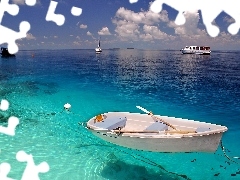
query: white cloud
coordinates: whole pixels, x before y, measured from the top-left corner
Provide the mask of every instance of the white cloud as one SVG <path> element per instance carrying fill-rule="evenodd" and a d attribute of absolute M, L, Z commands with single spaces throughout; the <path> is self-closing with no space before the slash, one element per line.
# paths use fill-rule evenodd
<path fill-rule="evenodd" d="M 126 21 L 133 22 L 137 24 L 144 24 L 151 25 L 157 22 L 169 22 L 168 15 L 167 11 L 164 10 L 160 13 L 155 13 L 151 11 L 143 11 L 136 13 L 130 10 L 124 8 L 124 7 L 120 7 L 122 8 L 119 8 L 117 12 L 116 11 L 115 19 L 125 19 Z"/>
<path fill-rule="evenodd" d="M 36 40 L 36 36 L 35 38 L 31 33 L 27 33 L 26 39 L 29 40 Z"/>
<path fill-rule="evenodd" d="M 145 33 L 147 34 L 141 34 L 140 37 L 143 41 L 152 41 L 153 40 L 153 36 L 151 34 Z"/>
<path fill-rule="evenodd" d="M 78 46 L 82 45 L 79 43 L 81 42 L 76 41 L 75 42 L 74 40 L 73 45 Z"/>
<path fill-rule="evenodd" d="M 111 35 L 111 33 L 109 31 L 108 27 L 104 27 L 97 33 L 100 35 Z"/>
<path fill-rule="evenodd" d="M 87 34 L 88 36 L 92 36 L 92 32 L 91 34 L 88 30 Z"/>
<path fill-rule="evenodd" d="M 87 27 L 87 25 L 81 24 L 80 27 L 82 29 L 86 29 Z"/>
<path fill-rule="evenodd" d="M 143 31 L 147 34 L 151 35 L 153 39 L 163 39 L 168 38 L 168 35 L 165 33 L 159 30 L 158 27 L 154 26 L 144 25 L 143 27 Z"/>
<path fill-rule="evenodd" d="M 142 11 L 138 13 L 128 10 L 122 7 L 120 8 L 119 8 L 113 20 L 112 21 L 116 26 L 116 27 L 115 31 L 121 40 L 128 40 L 139 41 L 137 40 L 151 41 L 155 39 L 160 39 L 167 38 L 168 40 L 168 35 L 160 30 L 158 26 L 161 23 L 165 23 L 169 22 L 168 13 L 164 10 L 160 13 L 154 13 L 151 11 Z"/>
<path fill-rule="evenodd" d="M 135 23 L 124 20 L 119 20 L 121 21 L 114 22 L 118 25 L 117 26 L 115 30 L 120 37 L 121 38 L 126 39 L 126 38 L 128 39 L 137 40 L 138 36 L 140 33 L 139 29 L 139 25 Z"/>

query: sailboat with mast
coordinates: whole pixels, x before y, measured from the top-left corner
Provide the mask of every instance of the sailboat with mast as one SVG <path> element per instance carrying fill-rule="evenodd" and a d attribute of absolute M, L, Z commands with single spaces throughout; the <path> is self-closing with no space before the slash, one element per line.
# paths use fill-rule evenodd
<path fill-rule="evenodd" d="M 95 52 L 97 53 L 101 53 L 102 51 L 102 49 L 100 47 L 100 38 L 98 42 L 98 46 L 99 47 L 95 48 Z"/>

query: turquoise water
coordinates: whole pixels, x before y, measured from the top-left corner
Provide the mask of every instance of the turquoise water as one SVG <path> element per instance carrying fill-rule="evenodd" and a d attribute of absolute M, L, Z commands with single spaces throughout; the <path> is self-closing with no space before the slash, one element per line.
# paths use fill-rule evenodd
<path fill-rule="evenodd" d="M 78 123 L 86 122 L 92 117 L 100 113 L 111 111 L 119 111 L 140 112 L 135 105 L 139 105 L 149 110 L 155 114 L 179 117 L 214 123 L 227 126 L 228 130 L 223 137 L 223 143 L 228 157 L 240 156 L 240 118 L 240 63 L 239 58 L 240 52 L 232 52 L 214 51 L 210 56 L 188 55 L 183 55 L 178 51 L 156 51 L 128 49 L 130 50 L 104 50 L 101 54 L 97 54 L 92 50 L 52 50 L 20 51 L 14 59 L 0 59 L 0 99 L 7 99 L 10 103 L 10 107 L 6 112 L 0 111 L 0 125 L 5 126 L 10 116 L 16 116 L 21 120 L 16 129 L 16 135 L 12 137 L 0 134 L 0 163 L 7 162 L 11 164 L 11 170 L 8 176 L 15 179 L 20 179 L 27 164 L 19 162 L 15 159 L 17 151 L 24 150 L 27 154 L 32 154 L 37 165 L 46 160 L 50 167 L 49 172 L 38 174 L 41 179 L 51 179 L 62 180 L 66 179 L 97 180 L 109 179 L 118 180 L 137 179 L 141 180 L 170 179 L 190 179 L 194 180 L 211 179 L 240 179 L 240 159 L 227 159 L 220 147 L 216 153 L 161 153 L 147 152 L 129 149 L 108 143 L 94 136 Z M 70 112 L 62 111 L 65 103 L 70 103 L 72 107 Z"/>

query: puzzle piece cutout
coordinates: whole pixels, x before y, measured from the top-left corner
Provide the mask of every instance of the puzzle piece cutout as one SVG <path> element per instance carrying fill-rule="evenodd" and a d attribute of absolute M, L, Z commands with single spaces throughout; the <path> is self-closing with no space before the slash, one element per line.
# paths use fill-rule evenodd
<path fill-rule="evenodd" d="M 75 7 L 73 6 L 71 10 L 72 15 L 76 16 L 80 16 L 82 13 L 82 9 L 77 7 Z"/>
<path fill-rule="evenodd" d="M 9 118 L 8 122 L 8 126 L 7 128 L 5 127 L 0 126 L 0 133 L 3 133 L 9 135 L 14 135 L 15 133 L 15 128 L 19 122 L 20 121 L 16 118 L 14 117 L 10 117 L 12 118 Z M 1 163 L 0 166 L 0 180 L 14 180 L 14 179 L 7 177 L 8 173 L 9 173 L 11 168 L 10 164 L 6 163 Z M 8 110 L 9 106 L 9 102 L 6 100 L 2 100 L 0 106 L 0 110 L 4 111 Z"/>
<path fill-rule="evenodd" d="M 8 47 L 9 53 L 14 54 L 17 52 L 18 52 L 18 47 L 15 41 L 18 39 L 25 38 L 27 35 L 27 33 L 30 29 L 30 25 L 28 22 L 24 21 L 22 21 L 19 26 L 19 32 L 16 32 L 4 26 L 0 25 L 0 33 L 1 31 L 0 38 L 0 44 L 7 43 L 8 43 Z M 15 16 L 19 13 L 19 9 L 18 5 L 14 4 L 9 4 L 9 0 L 1 0 L 0 3 L 0 24 L 2 21 L 2 19 L 5 12 L 8 12 L 10 15 Z M 26 0 L 26 4 L 31 6 L 35 4 L 36 2 L 36 0 Z"/>
<path fill-rule="evenodd" d="M 220 13 L 224 11 L 225 12 L 232 17 L 235 21 L 235 23 L 232 23 L 228 28 L 228 32 L 233 35 L 237 34 L 239 30 L 240 26 L 240 13 L 239 9 L 240 5 L 240 1 L 232 0 L 210 0 L 212 1 L 206 0 L 200 0 L 202 1 L 194 0 L 156 0 L 151 4 L 150 8 L 153 12 L 158 13 L 162 11 L 162 5 L 165 4 L 175 9 L 179 12 L 175 20 L 176 25 L 181 25 L 185 23 L 186 20 L 184 16 L 184 12 L 189 11 L 196 12 L 197 10 L 201 10 L 204 25 L 205 25 L 207 31 L 210 36 L 214 37 L 218 36 L 218 35 L 220 31 L 218 27 L 212 24 L 212 23 L 217 17 Z M 135 2 L 135 0 L 130 0 L 130 2 Z"/>
<path fill-rule="evenodd" d="M 47 162 L 43 162 L 38 165 L 35 165 L 33 158 L 34 157 L 30 154 L 27 154 L 27 153 L 23 151 L 19 151 L 16 155 L 16 159 L 20 162 L 27 162 L 27 164 L 23 174 L 21 180 L 29 180 L 30 177 L 31 179 L 32 180 L 38 180 L 40 179 L 38 175 L 40 173 L 45 173 L 49 171 L 49 166 Z"/>
<path fill-rule="evenodd" d="M 25 0 L 25 3 L 29 6 L 34 6 L 35 5 L 37 1 L 35 0 Z"/>
<path fill-rule="evenodd" d="M 64 15 L 60 14 L 55 14 L 55 11 L 57 7 L 58 3 L 59 2 L 53 1 L 51 1 L 49 6 L 48 11 L 46 15 L 46 21 L 51 21 L 55 22 L 58 26 L 62 26 L 64 24 L 65 20 L 65 19 Z M 76 16 L 80 16 L 82 12 L 82 9 L 77 7 L 73 6 L 71 10 L 72 15 Z"/>
<path fill-rule="evenodd" d="M 40 180 L 39 176 L 37 175 L 40 173 L 45 173 L 49 171 L 49 165 L 45 162 L 40 163 L 39 165 L 35 165 L 33 158 L 34 157 L 30 154 L 28 154 L 23 151 L 19 151 L 16 155 L 16 159 L 20 162 L 27 162 L 27 164 L 22 176 L 21 180 L 30 180 L 28 179 L 35 180 Z M 19 119 L 16 117 L 13 116 L 8 119 L 8 128 L 0 126 L 0 133 L 2 133 L 13 136 L 14 134 L 15 136 L 15 129 L 16 127 L 19 123 Z M 0 164 L 0 180 L 14 180 L 14 179 L 7 177 L 11 169 L 11 167 L 9 163 L 8 163 L 5 162 Z M 6 111 L 9 107 L 9 102 L 6 100 L 1 100 L 0 109 Z"/>
<path fill-rule="evenodd" d="M 15 129 L 16 127 L 19 123 L 19 119 L 16 117 L 13 116 L 9 118 L 8 121 L 8 127 L 6 127 L 0 126 L 0 133 L 6 134 L 7 135 L 14 136 L 15 134 Z M 9 102 L 6 100 L 1 100 L 0 109 L 0 110 L 5 111 L 9 108 Z"/>
<path fill-rule="evenodd" d="M 129 0 L 130 3 L 134 3 L 138 2 L 138 0 Z"/>
<path fill-rule="evenodd" d="M 17 5 L 13 4 L 9 4 L 9 0 L 1 0 L 0 3 L 0 23 L 2 20 L 3 16 L 5 12 L 7 12 L 11 15 L 13 16 L 17 15 L 19 11 L 19 7 Z"/>
<path fill-rule="evenodd" d="M 0 180 L 14 180 L 14 179 L 7 177 L 7 176 L 10 171 L 11 167 L 9 163 L 1 163 L 0 166 Z"/>
<path fill-rule="evenodd" d="M 49 6 L 47 14 L 45 19 L 47 20 L 45 21 L 52 21 L 54 22 L 59 26 L 63 25 L 65 21 L 65 17 L 63 15 L 59 14 L 55 14 L 55 10 L 57 6 L 58 2 L 54 1 L 51 1 Z"/>
<path fill-rule="evenodd" d="M 18 52 L 18 47 L 15 41 L 18 39 L 25 38 L 27 35 L 27 33 L 30 29 L 30 24 L 28 22 L 24 21 L 23 20 L 20 24 L 19 29 L 21 31 L 17 32 L 16 32 L 8 28 L 1 25 L 0 26 L 0 33 L 1 31 L 0 38 L 0 44 L 7 43 L 8 43 L 8 49 L 10 54 L 14 54 Z"/>
<path fill-rule="evenodd" d="M 9 118 L 8 121 L 8 126 L 6 127 L 0 126 L 0 133 L 6 134 L 7 135 L 14 136 L 15 134 L 15 129 L 16 127 L 19 123 L 19 119 L 16 117 L 13 116 Z"/>
<path fill-rule="evenodd" d="M 8 101 L 3 99 L 4 100 L 1 100 L 0 106 L 0 110 L 4 111 L 8 110 L 9 106 L 9 102 Z"/>

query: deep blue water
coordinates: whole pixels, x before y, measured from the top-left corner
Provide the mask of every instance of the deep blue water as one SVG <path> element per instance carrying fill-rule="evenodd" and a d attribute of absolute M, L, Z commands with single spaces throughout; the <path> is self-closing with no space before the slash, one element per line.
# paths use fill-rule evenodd
<path fill-rule="evenodd" d="M 11 170 L 8 176 L 15 179 L 21 179 L 26 163 L 18 162 L 15 157 L 17 152 L 21 150 L 33 155 L 36 164 L 46 161 L 50 167 L 49 172 L 39 174 L 40 179 L 100 179 L 112 179 L 116 180 L 129 179 L 191 179 L 195 180 L 208 179 L 240 179 L 240 159 L 226 159 L 220 147 L 216 153 L 158 153 L 138 151 L 117 146 L 103 141 L 94 136 L 79 124 L 100 113 L 111 111 L 118 111 L 141 112 L 136 108 L 136 104 L 151 110 L 155 114 L 179 117 L 213 123 L 227 126 L 228 130 L 223 137 L 223 144 L 229 157 L 240 156 L 240 69 L 240 51 L 213 51 L 210 56 L 192 55 L 183 55 L 178 51 L 157 51 L 129 49 L 125 50 L 104 50 L 101 54 L 97 54 L 92 50 L 50 50 L 20 51 L 15 58 L 7 59 L 0 59 L 0 99 L 6 99 L 11 103 L 7 112 L 0 111 L 0 125 L 7 125 L 7 121 L 10 116 L 15 116 L 20 119 L 20 123 L 17 127 L 15 136 L 11 137 L 0 133 L 0 163 L 7 162 L 11 164 Z M 71 112 L 62 111 L 64 103 L 71 103 Z"/>

